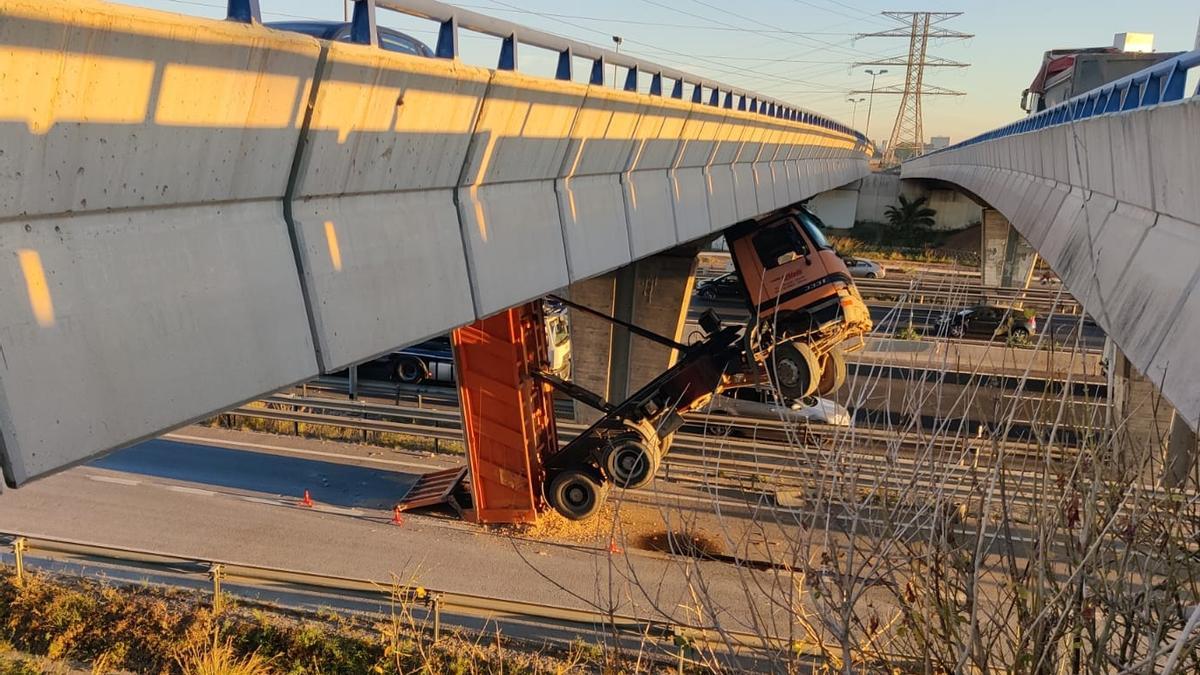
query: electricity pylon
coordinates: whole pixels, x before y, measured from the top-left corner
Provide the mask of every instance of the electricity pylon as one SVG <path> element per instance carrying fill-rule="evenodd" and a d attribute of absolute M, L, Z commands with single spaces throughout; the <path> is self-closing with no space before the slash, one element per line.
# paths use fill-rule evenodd
<path fill-rule="evenodd" d="M 883 159 L 883 165 L 897 164 L 898 156 L 917 156 L 924 152 L 924 137 L 922 117 L 922 96 L 960 96 L 966 93 L 924 83 L 924 68 L 929 67 L 967 67 L 969 64 L 928 55 L 927 51 L 929 40 L 945 38 L 964 39 L 974 35 L 937 26 L 947 20 L 960 16 L 962 12 L 883 12 L 882 14 L 901 23 L 904 27 L 875 33 L 859 34 L 858 38 L 871 37 L 909 37 L 908 56 L 867 62 L 855 63 L 854 66 L 906 66 L 906 73 L 904 87 L 892 86 L 874 90 L 874 94 L 897 94 L 902 96 L 896 119 Z M 852 94 L 868 92 L 856 90 Z"/>

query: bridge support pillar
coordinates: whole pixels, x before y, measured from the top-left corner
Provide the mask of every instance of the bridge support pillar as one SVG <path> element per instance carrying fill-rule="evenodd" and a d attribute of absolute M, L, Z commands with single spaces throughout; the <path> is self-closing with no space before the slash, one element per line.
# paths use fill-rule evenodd
<path fill-rule="evenodd" d="M 1178 411 L 1175 411 L 1171 426 L 1170 435 L 1167 447 L 1166 464 L 1164 474 L 1164 486 L 1171 488 L 1181 488 L 1186 486 L 1197 464 L 1197 456 L 1200 451 L 1196 432 L 1190 428 Z M 1200 483 L 1200 479 L 1195 482 Z"/>
<path fill-rule="evenodd" d="M 1117 457 L 1130 468 L 1137 464 L 1149 466 L 1156 465 L 1167 456 L 1164 480 L 1168 480 L 1173 470 L 1169 441 L 1176 413 L 1169 402 L 1163 398 L 1151 381 L 1140 373 L 1111 340 L 1106 340 L 1105 355 L 1108 365 L 1109 420 L 1105 427 L 1117 433 L 1116 444 Z"/>
<path fill-rule="evenodd" d="M 1036 251 L 999 211 L 984 207 L 982 216 L 980 262 L 982 285 L 986 287 L 1010 287 L 1028 288 L 1033 276 L 1038 257 Z"/>
<path fill-rule="evenodd" d="M 569 287 L 568 294 L 573 301 L 681 342 L 694 282 L 698 248 L 682 247 L 640 260 L 608 274 L 576 283 Z M 628 330 L 572 309 L 570 315 L 572 342 L 572 380 L 614 402 L 622 400 L 674 364 L 677 355 L 674 350 L 630 334 Z M 576 402 L 576 420 L 590 424 L 600 417 L 598 412 Z"/>

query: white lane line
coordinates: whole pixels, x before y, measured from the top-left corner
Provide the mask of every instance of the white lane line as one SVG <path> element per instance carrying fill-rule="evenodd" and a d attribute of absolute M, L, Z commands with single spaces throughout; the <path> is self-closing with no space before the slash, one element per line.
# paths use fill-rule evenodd
<path fill-rule="evenodd" d="M 318 504 L 314 504 L 311 508 L 312 510 L 327 513 L 341 515 L 362 516 L 363 512 L 355 508 L 344 508 Z"/>
<path fill-rule="evenodd" d="M 388 465 L 406 467 L 421 470 L 439 470 L 453 467 L 437 464 L 427 464 L 369 457 L 288 447 L 201 437 L 178 434 L 165 434 L 163 438 L 182 441 L 197 442 L 218 447 L 225 446 L 235 446 L 258 449 L 279 451 L 286 453 L 342 459 L 351 459 Z"/>
<path fill-rule="evenodd" d="M 91 480 L 100 482 L 104 482 L 132 486 L 136 486 L 141 484 L 141 482 L 137 480 L 92 474 L 88 474 L 87 477 Z"/>
<path fill-rule="evenodd" d="M 168 490 L 176 492 L 208 496 L 213 496 L 217 494 L 216 492 L 209 490 L 199 488 L 195 488 L 177 485 L 161 485 Z"/>
<path fill-rule="evenodd" d="M 277 499 L 257 497 L 242 495 L 233 495 L 235 498 L 249 502 L 274 506 L 284 506 L 295 505 L 295 499 L 291 502 L 285 501 L 281 499 Z"/>

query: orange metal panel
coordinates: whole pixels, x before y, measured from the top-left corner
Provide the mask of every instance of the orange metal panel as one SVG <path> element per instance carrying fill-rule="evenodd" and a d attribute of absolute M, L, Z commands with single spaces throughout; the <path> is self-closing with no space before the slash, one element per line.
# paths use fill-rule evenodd
<path fill-rule="evenodd" d="M 452 335 L 466 444 L 468 449 L 473 506 L 465 515 L 472 520 L 482 523 L 506 523 L 533 522 L 544 507 L 542 457 L 558 448 L 551 389 L 531 376 L 531 370 L 544 368 L 548 356 L 547 341 L 540 301 L 504 311 L 454 331 Z"/>

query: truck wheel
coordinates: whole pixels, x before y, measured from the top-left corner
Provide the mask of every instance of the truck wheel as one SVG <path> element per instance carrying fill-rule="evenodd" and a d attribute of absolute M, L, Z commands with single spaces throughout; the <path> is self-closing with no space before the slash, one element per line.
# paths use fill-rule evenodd
<path fill-rule="evenodd" d="M 838 390 L 844 385 L 847 378 L 847 366 L 844 355 L 839 347 L 835 347 L 820 359 L 821 370 L 816 392 L 821 396 L 826 396 Z"/>
<path fill-rule="evenodd" d="M 605 471 L 612 482 L 619 487 L 629 489 L 637 489 L 643 487 L 652 481 L 660 463 L 660 454 L 656 443 L 637 434 L 622 433 L 611 440 L 604 458 Z"/>
<path fill-rule="evenodd" d="M 786 342 L 775 346 L 768 358 L 768 373 L 773 385 L 777 387 L 782 395 L 788 399 L 800 399 L 815 392 L 821 372 L 817 358 L 806 344 L 798 342 Z"/>
<path fill-rule="evenodd" d="M 416 359 L 410 358 L 401 358 L 394 363 L 394 373 L 397 380 L 406 384 L 419 384 L 425 379 L 426 369 L 423 363 Z"/>
<path fill-rule="evenodd" d="M 608 491 L 608 484 L 600 482 L 583 470 L 575 469 L 568 469 L 554 476 L 549 483 L 546 496 L 550 506 L 564 517 L 571 520 L 583 520 L 594 516 L 606 500 Z"/>

